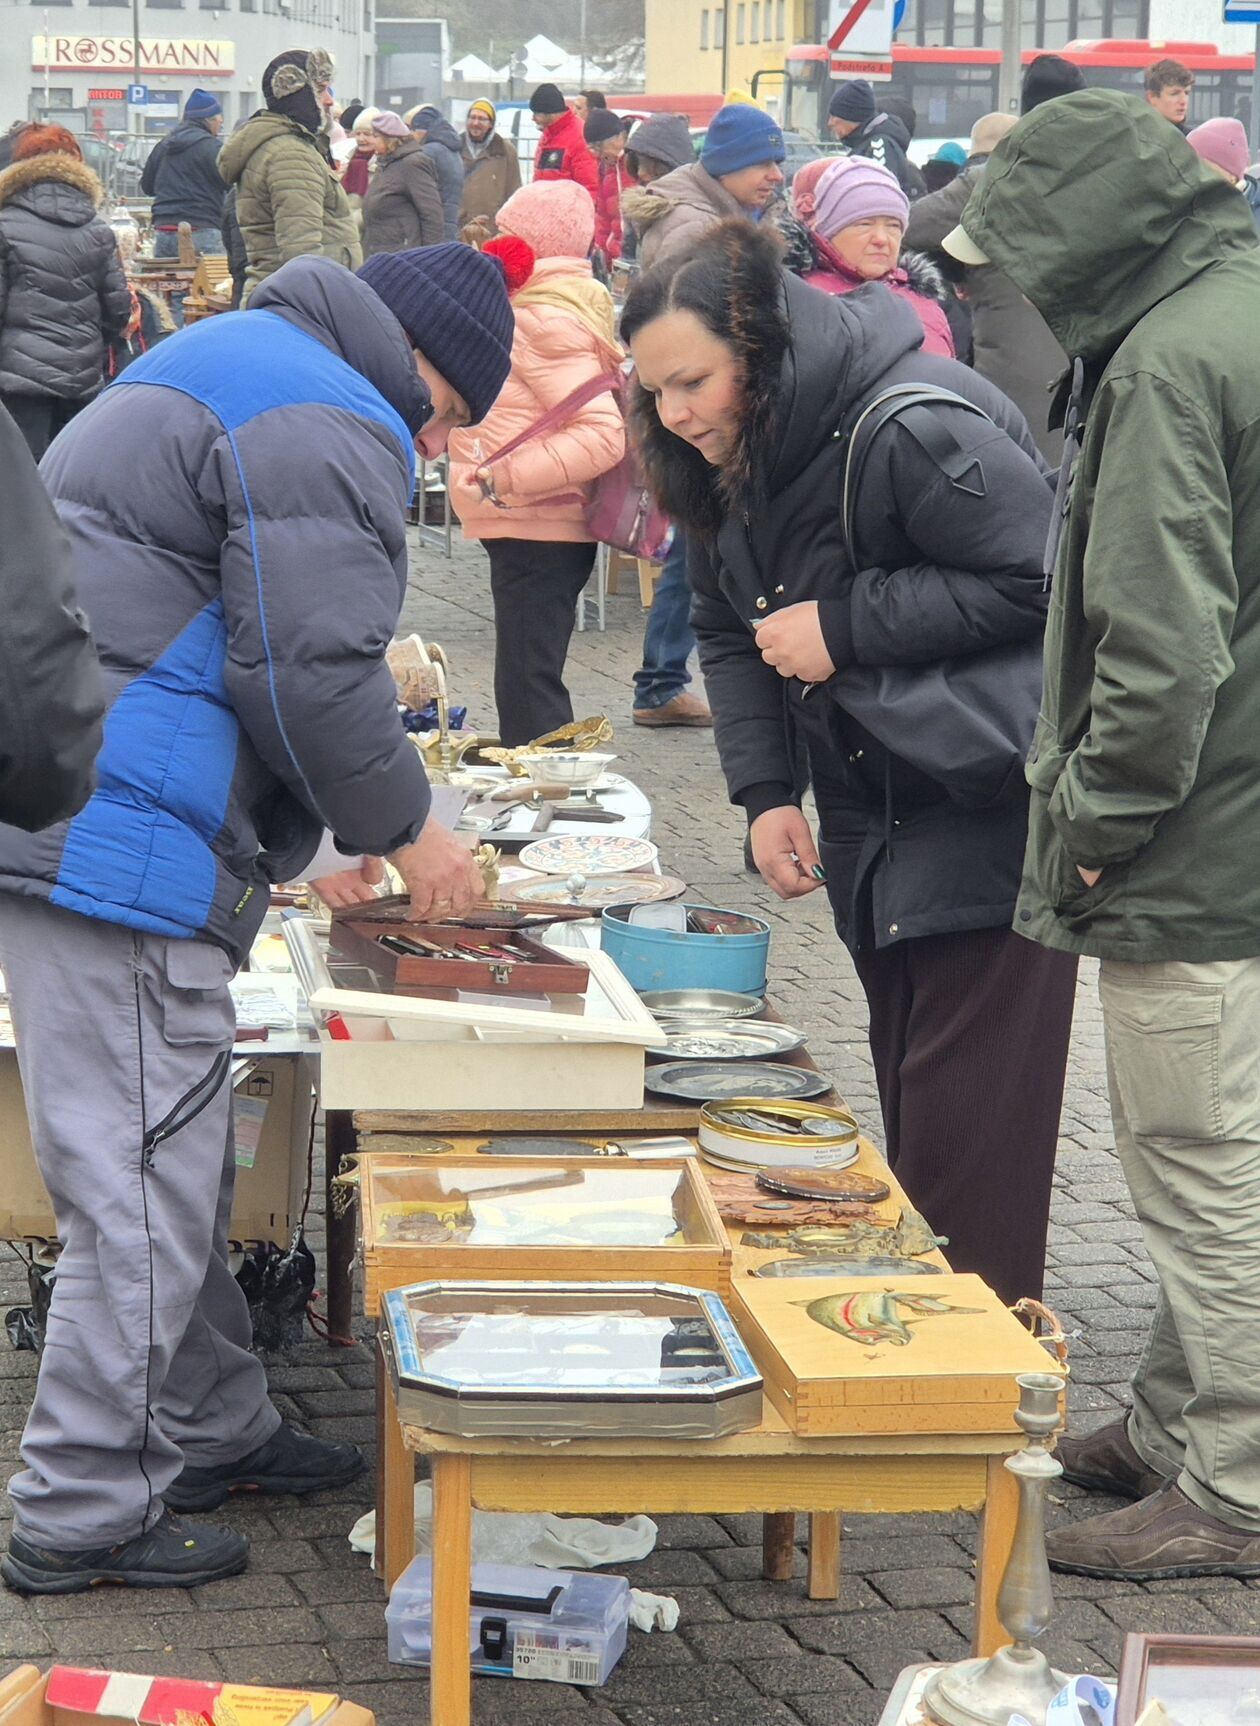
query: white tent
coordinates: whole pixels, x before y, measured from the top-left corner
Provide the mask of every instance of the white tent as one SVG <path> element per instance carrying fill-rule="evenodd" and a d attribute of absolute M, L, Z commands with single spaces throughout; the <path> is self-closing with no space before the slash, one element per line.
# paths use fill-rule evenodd
<path fill-rule="evenodd" d="M 495 83 L 507 78 L 506 68 L 497 71 L 484 60 L 475 54 L 469 53 L 452 63 L 449 70 L 451 77 L 468 83 Z"/>

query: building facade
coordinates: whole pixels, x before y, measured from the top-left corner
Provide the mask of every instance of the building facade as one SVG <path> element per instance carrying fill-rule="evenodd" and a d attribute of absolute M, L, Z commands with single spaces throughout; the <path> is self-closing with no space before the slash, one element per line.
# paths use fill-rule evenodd
<path fill-rule="evenodd" d="M 374 85 L 373 0 L 139 0 L 140 68 L 134 66 L 132 0 L 41 0 L 36 4 L 0 0 L 0 130 L 19 119 L 49 117 L 75 131 L 102 135 L 136 129 L 127 110 L 127 87 L 138 82 L 148 94 L 138 114 L 146 131 L 168 130 L 194 86 L 212 90 L 221 99 L 228 129 L 262 105 L 261 75 L 269 60 L 289 48 L 321 48 L 332 54 L 337 70 L 335 88 L 340 100 L 368 96 Z"/>
<path fill-rule="evenodd" d="M 827 0 L 646 0 L 646 88 L 649 93 L 722 92 L 732 87 L 748 89 L 755 73 L 762 72 L 761 94 L 777 104 L 783 84 L 770 74 L 783 67 L 787 50 L 796 43 L 822 43 L 834 10 Z M 1113 38 L 1150 40 L 1154 57 L 1162 41 L 1210 43 L 1227 54 L 1251 54 L 1255 45 L 1254 29 L 1222 24 L 1220 0 L 1022 0 L 1024 48 L 1058 49 L 1075 40 Z M 976 48 L 996 53 L 1001 47 L 1002 0 L 910 0 L 895 42 L 923 48 Z M 992 105 L 991 73 L 976 69 L 978 113 Z M 951 70 L 950 106 L 957 106 L 956 85 L 966 72 Z M 1199 100 L 1207 112 L 1218 112 L 1206 83 Z M 929 100 L 928 81 L 921 76 L 914 97 Z"/>

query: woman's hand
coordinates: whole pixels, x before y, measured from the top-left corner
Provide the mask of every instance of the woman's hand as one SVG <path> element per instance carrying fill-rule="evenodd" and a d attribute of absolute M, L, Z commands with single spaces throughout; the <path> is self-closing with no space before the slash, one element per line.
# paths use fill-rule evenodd
<path fill-rule="evenodd" d="M 796 805 L 786 805 L 766 811 L 754 820 L 749 829 L 753 858 L 762 877 L 781 899 L 792 899 L 810 893 L 822 885 L 823 877 L 818 854 L 808 820 Z"/>
<path fill-rule="evenodd" d="M 802 602 L 785 607 L 756 622 L 756 643 L 764 661 L 785 678 L 796 678 L 807 683 L 822 683 L 835 674 L 836 668 L 829 655 L 820 622 L 818 602 Z"/>
<path fill-rule="evenodd" d="M 364 856 L 359 867 L 329 874 L 311 881 L 308 885 L 329 908 L 339 908 L 372 901 L 377 897 L 375 889 L 386 878 L 384 865 L 380 858 Z"/>

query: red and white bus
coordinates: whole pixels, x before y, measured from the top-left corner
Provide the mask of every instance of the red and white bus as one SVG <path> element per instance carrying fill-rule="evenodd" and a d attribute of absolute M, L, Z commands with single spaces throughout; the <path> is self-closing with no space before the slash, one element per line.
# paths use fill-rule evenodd
<path fill-rule="evenodd" d="M 927 143 L 951 138 L 965 140 L 977 119 L 998 107 L 999 51 L 974 47 L 930 47 L 894 43 L 892 80 L 878 84 L 877 93 L 889 93 L 911 104 L 917 113 L 916 157 Z M 1080 66 L 1088 85 L 1142 93 L 1144 69 L 1161 58 L 1173 58 L 1185 64 L 1196 75 L 1189 114 L 1192 124 L 1220 115 L 1248 118 L 1255 56 L 1224 54 L 1211 43 L 1122 39 L 1081 40 L 1052 51 Z M 779 98 L 781 125 L 813 139 L 826 139 L 827 105 L 835 86 L 828 46 L 801 44 L 788 49 L 785 66 L 757 73 L 753 85 L 760 100 Z M 1028 49 L 1022 55 L 1025 65 L 1043 50 Z"/>

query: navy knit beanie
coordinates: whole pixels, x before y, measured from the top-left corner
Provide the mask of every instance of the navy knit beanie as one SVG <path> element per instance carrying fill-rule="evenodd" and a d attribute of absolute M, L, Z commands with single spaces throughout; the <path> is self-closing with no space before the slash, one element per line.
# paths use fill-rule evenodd
<path fill-rule="evenodd" d="M 397 318 L 413 347 L 419 350 L 464 399 L 474 424 L 486 417 L 510 371 L 514 322 L 501 263 L 461 243 L 448 243 L 372 256 L 357 272 Z"/>
<path fill-rule="evenodd" d="M 222 114 L 223 110 L 218 99 L 212 92 L 196 87 L 191 93 L 184 106 L 182 118 L 192 121 L 204 121 Z"/>
<path fill-rule="evenodd" d="M 705 170 L 715 178 L 766 162 L 782 162 L 786 156 L 782 133 L 777 124 L 766 112 L 749 103 L 733 103 L 718 110 L 708 127 L 700 159 Z"/>
<path fill-rule="evenodd" d="M 840 85 L 830 99 L 828 112 L 831 117 L 855 123 L 860 126 L 868 124 L 875 118 L 877 110 L 873 87 L 866 79 L 852 79 Z"/>

